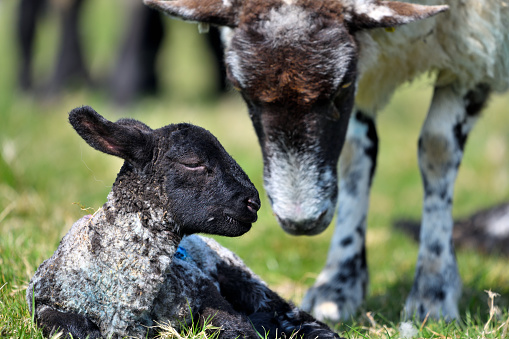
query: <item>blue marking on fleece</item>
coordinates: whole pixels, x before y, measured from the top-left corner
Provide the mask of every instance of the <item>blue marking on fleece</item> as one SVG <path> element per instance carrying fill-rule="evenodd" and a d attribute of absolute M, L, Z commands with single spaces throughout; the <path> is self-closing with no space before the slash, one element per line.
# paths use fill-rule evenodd
<path fill-rule="evenodd" d="M 191 259 L 186 250 L 186 249 L 180 246 L 179 245 L 175 254 L 174 253 L 175 258 L 182 260 L 189 260 Z"/>

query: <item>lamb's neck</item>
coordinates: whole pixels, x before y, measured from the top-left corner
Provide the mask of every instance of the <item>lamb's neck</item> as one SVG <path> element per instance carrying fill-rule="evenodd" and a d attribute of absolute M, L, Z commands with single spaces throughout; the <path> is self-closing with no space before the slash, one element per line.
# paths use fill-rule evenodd
<path fill-rule="evenodd" d="M 142 212 L 127 210 L 117 205 L 114 196 L 110 193 L 108 200 L 100 210 L 95 213 L 90 222 L 93 230 L 91 237 L 92 252 L 98 253 L 100 261 L 108 265 L 112 264 L 120 269 L 120 263 L 125 264 L 129 262 L 147 261 L 151 264 L 145 267 L 149 270 L 154 270 L 163 274 L 169 267 L 180 242 L 182 238 L 173 230 L 176 226 L 161 209 L 147 209 Z"/>
<path fill-rule="evenodd" d="M 103 208 L 106 221 L 121 240 L 132 248 L 133 253 L 142 251 L 143 255 L 149 255 L 153 258 L 165 256 L 172 259 L 182 238 L 178 226 L 168 212 L 168 199 L 164 191 L 164 180 L 155 174 L 142 174 L 131 168 L 129 164 L 124 164 L 118 175 L 113 187 Z"/>
<path fill-rule="evenodd" d="M 153 210 L 149 212 L 153 217 L 148 225 L 154 227 L 147 227 L 142 218 L 141 213 L 127 211 L 115 205 L 110 199 L 105 205 L 92 216 L 84 229 L 84 233 L 78 236 L 82 239 L 89 239 L 86 243 L 88 259 L 83 262 L 89 263 L 90 281 L 98 282 L 91 287 L 98 300 L 111 300 L 109 307 L 95 303 L 79 306 L 85 308 L 90 308 L 92 313 L 103 314 L 105 319 L 111 319 L 119 317 L 115 327 L 112 331 L 120 333 L 124 336 L 131 335 L 127 331 L 129 324 L 147 319 L 147 315 L 165 282 L 179 244 L 181 237 L 170 231 L 165 229 L 164 225 L 168 222 L 161 211 Z"/>
<path fill-rule="evenodd" d="M 161 178 L 154 174 L 148 175 L 142 175 L 138 173 L 127 164 L 124 164 L 116 179 L 111 192 L 108 197 L 108 204 L 113 207 L 121 213 L 136 213 L 141 215 L 143 225 L 151 229 L 167 230 L 179 235 L 179 227 L 174 222 L 172 217 L 168 212 L 168 198 L 164 191 L 164 179 Z"/>

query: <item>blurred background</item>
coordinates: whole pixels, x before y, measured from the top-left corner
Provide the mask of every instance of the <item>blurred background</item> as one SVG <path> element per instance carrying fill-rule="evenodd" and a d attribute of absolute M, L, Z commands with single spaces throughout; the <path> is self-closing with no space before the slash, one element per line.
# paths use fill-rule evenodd
<path fill-rule="evenodd" d="M 298 303 L 324 265 L 333 228 L 316 237 L 293 237 L 285 234 L 278 226 L 263 190 L 261 152 L 242 99 L 222 81 L 222 71 L 218 62 L 217 32 L 201 35 L 196 26 L 150 13 L 137 0 L 78 0 L 18 1 L 0 0 L 0 291 L 2 312 L 5 322 L 9 311 L 15 320 L 27 317 L 24 297 L 26 285 L 39 264 L 53 253 L 62 237 L 76 219 L 101 207 L 121 165 L 120 160 L 93 150 L 76 135 L 67 121 L 68 112 L 79 105 L 89 105 L 110 120 L 128 117 L 139 119 L 155 129 L 170 123 L 189 122 L 210 130 L 246 171 L 261 193 L 262 205 L 258 221 L 249 233 L 239 238 L 217 238 L 220 242 L 235 252 L 274 289 Z M 367 244 L 370 285 L 368 300 L 359 314 L 370 311 L 389 321 L 398 321 L 401 308 L 411 287 L 418 247 L 414 240 L 393 227 L 395 219 L 420 219 L 422 190 L 417 163 L 417 138 L 429 104 L 433 76 L 424 76 L 413 83 L 402 87 L 378 119 L 380 143 L 379 163 L 373 187 L 368 225 Z M 509 200 L 509 94 L 494 96 L 468 141 L 456 186 L 454 215 L 459 218 Z M 485 290 L 490 289 L 503 295 L 496 301 L 505 308 L 509 303 L 509 274 L 506 257 L 497 253 L 485 254 L 472 249 L 458 249 L 457 254 L 464 287 L 460 313 L 485 314 L 487 310 Z M 0 324 L 0 332 L 8 327 Z"/>

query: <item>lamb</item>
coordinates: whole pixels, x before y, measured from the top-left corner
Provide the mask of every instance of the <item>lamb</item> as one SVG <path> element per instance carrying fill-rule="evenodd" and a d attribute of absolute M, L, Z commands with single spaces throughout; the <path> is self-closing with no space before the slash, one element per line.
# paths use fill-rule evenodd
<path fill-rule="evenodd" d="M 101 209 L 78 220 L 64 237 L 52 257 L 42 263 L 31 280 L 26 295 L 29 309 L 46 336 L 60 331 L 75 338 L 155 337 L 157 325 L 168 324 L 176 328 L 193 320 L 199 323 L 208 318 L 213 326 L 221 327 L 219 338 L 258 338 L 257 332 L 269 331 L 269 337 L 297 332 L 307 338 L 340 338 L 325 325 L 278 296 L 234 254 L 213 240 L 193 234 L 199 232 L 233 237 L 245 234 L 256 220 L 260 204 L 257 190 L 239 166 L 208 131 L 190 124 L 174 124 L 154 130 L 137 120 L 122 119 L 114 123 L 105 119 L 87 105 L 70 111 L 69 120 L 76 131 L 90 146 L 104 153 L 120 157 L 125 160 L 106 202 Z"/>

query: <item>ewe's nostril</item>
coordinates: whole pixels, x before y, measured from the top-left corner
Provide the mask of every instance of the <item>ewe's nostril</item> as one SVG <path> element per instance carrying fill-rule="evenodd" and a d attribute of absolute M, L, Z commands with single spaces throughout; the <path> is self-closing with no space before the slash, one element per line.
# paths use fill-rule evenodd
<path fill-rule="evenodd" d="M 247 206 L 250 211 L 254 213 L 256 213 L 260 208 L 260 203 L 257 199 L 253 199 L 249 198 L 247 201 Z"/>
<path fill-rule="evenodd" d="M 328 211 L 326 210 L 322 212 L 318 218 L 316 222 L 318 224 L 322 224 L 323 222 L 323 220 L 327 214 Z"/>

